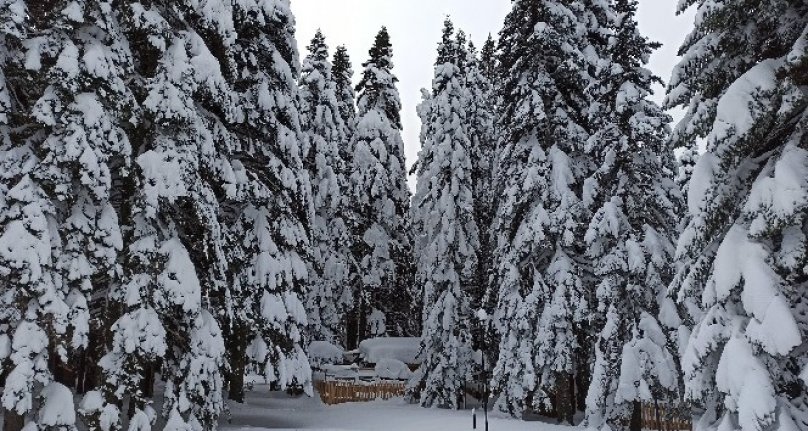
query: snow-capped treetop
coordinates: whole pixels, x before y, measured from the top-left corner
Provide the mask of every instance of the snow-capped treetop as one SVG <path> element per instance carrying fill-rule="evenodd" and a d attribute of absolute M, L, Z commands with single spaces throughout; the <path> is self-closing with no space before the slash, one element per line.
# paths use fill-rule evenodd
<path fill-rule="evenodd" d="M 496 43 L 490 33 L 480 52 L 480 69 L 485 77 L 490 81 L 495 82 L 497 75 L 496 52 Z"/>
<path fill-rule="evenodd" d="M 400 116 L 401 104 L 400 98 L 395 87 L 399 79 L 392 74 L 393 63 L 392 58 L 393 52 L 389 34 L 385 26 L 376 36 L 373 46 L 369 52 L 370 58 L 362 64 L 363 70 L 362 78 L 356 88 L 358 95 L 357 106 L 359 115 L 361 116 L 372 110 L 377 110 L 384 115 L 394 128 L 401 130 L 401 120 Z"/>
<path fill-rule="evenodd" d="M 332 72 L 336 87 L 337 98 L 340 105 L 340 111 L 344 124 L 352 131 L 353 125 L 356 114 L 355 101 L 355 94 L 352 82 L 354 71 L 353 73 L 351 61 L 346 46 L 338 46 L 334 54 Z"/>
<path fill-rule="evenodd" d="M 457 66 L 457 64 L 459 50 L 458 44 L 455 38 L 455 30 L 454 25 L 448 15 L 444 21 L 444 26 L 442 32 L 442 37 L 438 47 L 438 54 L 436 58 L 435 64 L 436 68 L 442 66 L 448 62 Z M 433 92 L 437 91 L 435 88 L 434 81 L 433 84 Z"/>

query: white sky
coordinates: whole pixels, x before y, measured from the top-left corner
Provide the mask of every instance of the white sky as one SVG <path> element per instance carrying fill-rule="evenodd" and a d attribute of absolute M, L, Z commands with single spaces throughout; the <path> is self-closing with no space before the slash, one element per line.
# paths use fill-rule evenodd
<path fill-rule="evenodd" d="M 457 28 L 462 28 L 479 48 L 490 33 L 496 37 L 505 16 L 510 8 L 511 0 L 290 0 L 297 22 L 297 37 L 301 59 L 306 55 L 306 47 L 318 28 L 323 31 L 332 54 L 337 45 L 347 45 L 357 78 L 362 71 L 361 63 L 365 61 L 374 38 L 381 26 L 388 26 L 394 51 L 394 73 L 400 79 L 399 86 L 403 107 L 403 135 L 408 166 L 415 162 L 420 146 L 419 140 L 420 122 L 416 113 L 416 107 L 420 100 L 420 88 L 430 88 L 433 72 L 433 66 L 445 16 L 450 15 Z M 641 29 L 648 38 L 665 44 L 652 58 L 648 67 L 665 81 L 669 79 L 679 46 L 692 26 L 692 12 L 676 17 L 675 12 L 677 0 L 640 0 L 639 20 Z M 655 98 L 661 102 L 662 92 L 661 86 Z"/>

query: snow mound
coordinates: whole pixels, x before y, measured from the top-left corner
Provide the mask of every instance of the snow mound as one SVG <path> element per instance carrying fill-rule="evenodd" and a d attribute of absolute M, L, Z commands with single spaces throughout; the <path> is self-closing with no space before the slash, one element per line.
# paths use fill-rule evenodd
<path fill-rule="evenodd" d="M 359 346 L 360 355 L 364 362 L 374 364 L 378 363 L 383 359 L 395 359 L 408 364 L 420 364 L 421 360 L 420 355 L 420 338 L 414 337 L 402 337 L 398 338 L 373 338 L 362 341 Z"/>
<path fill-rule="evenodd" d="M 359 369 L 356 364 L 346 365 L 333 365 L 327 364 L 322 366 L 322 370 L 325 374 L 326 378 L 351 379 L 359 379 Z"/>
<path fill-rule="evenodd" d="M 381 379 L 394 380 L 407 380 L 412 377 L 413 373 L 405 363 L 396 359 L 385 358 L 378 361 L 375 366 L 375 372 L 377 377 Z"/>
<path fill-rule="evenodd" d="M 338 364 L 344 362 L 344 349 L 326 341 L 313 341 L 309 347 L 309 357 L 312 367 L 321 367 L 327 364 Z"/>

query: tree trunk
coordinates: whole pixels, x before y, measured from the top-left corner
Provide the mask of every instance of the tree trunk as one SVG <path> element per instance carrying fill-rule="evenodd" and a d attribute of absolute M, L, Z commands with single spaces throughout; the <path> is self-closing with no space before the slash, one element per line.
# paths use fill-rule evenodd
<path fill-rule="evenodd" d="M 144 374 L 143 379 L 141 382 L 141 390 L 144 397 L 149 398 L 153 398 L 154 394 L 155 372 L 155 365 L 152 363 L 148 363 L 144 368 Z"/>
<path fill-rule="evenodd" d="M 642 431 L 642 403 L 634 401 L 633 408 L 629 426 L 629 431 Z"/>
<path fill-rule="evenodd" d="M 586 411 L 586 398 L 588 394 L 588 390 L 591 384 L 591 373 L 587 366 L 579 366 L 575 375 L 576 389 L 576 409 L 580 411 Z M 586 363 L 583 359 L 579 364 L 584 364 Z M 589 352 L 595 357 L 594 356 L 594 351 Z"/>
<path fill-rule="evenodd" d="M 245 326 L 236 322 L 233 326 L 229 344 L 230 361 L 231 371 L 229 382 L 228 398 L 239 403 L 244 403 L 244 376 L 246 368 L 247 331 Z"/>
<path fill-rule="evenodd" d="M 349 351 L 358 348 L 360 342 L 366 338 L 368 329 L 367 322 L 366 300 L 361 293 L 356 296 L 354 302 L 355 306 L 353 310 L 349 315 L 349 319 L 347 327 L 348 336 L 346 342 L 346 347 Z"/>
<path fill-rule="evenodd" d="M 69 388 L 73 388 L 75 383 L 75 376 L 69 365 L 62 362 L 59 355 L 52 346 L 49 347 L 48 362 L 48 368 L 52 375 L 55 382 L 65 385 Z"/>
<path fill-rule="evenodd" d="M 101 370 L 98 364 L 100 358 L 104 355 L 106 343 L 104 336 L 104 332 L 99 326 L 98 321 L 94 321 L 90 328 L 89 335 L 88 345 L 81 353 L 77 371 L 77 393 L 83 394 L 98 387 L 100 383 L 100 376 Z"/>
<path fill-rule="evenodd" d="M 24 415 L 18 415 L 14 410 L 3 409 L 3 431 L 21 431 L 24 425 L 25 419 Z"/>
<path fill-rule="evenodd" d="M 347 350 L 353 350 L 357 348 L 358 331 L 358 312 L 356 307 L 355 307 L 346 314 L 346 333 L 345 346 Z"/>
<path fill-rule="evenodd" d="M 574 397 L 572 391 L 572 387 L 574 383 L 572 374 L 568 373 L 559 373 L 557 377 L 556 388 L 556 409 L 558 416 L 559 423 L 567 421 L 566 422 L 573 426 L 575 409 Z"/>

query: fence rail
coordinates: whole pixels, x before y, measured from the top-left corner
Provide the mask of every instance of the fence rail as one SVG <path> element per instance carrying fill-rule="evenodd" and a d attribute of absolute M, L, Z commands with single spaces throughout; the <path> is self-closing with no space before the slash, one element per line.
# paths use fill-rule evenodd
<path fill-rule="evenodd" d="M 406 383 L 402 382 L 390 382 L 386 381 L 366 382 L 344 381 L 317 381 L 314 384 L 322 400 L 325 404 L 330 405 L 352 402 L 366 402 L 380 399 L 385 400 L 405 395 Z"/>

